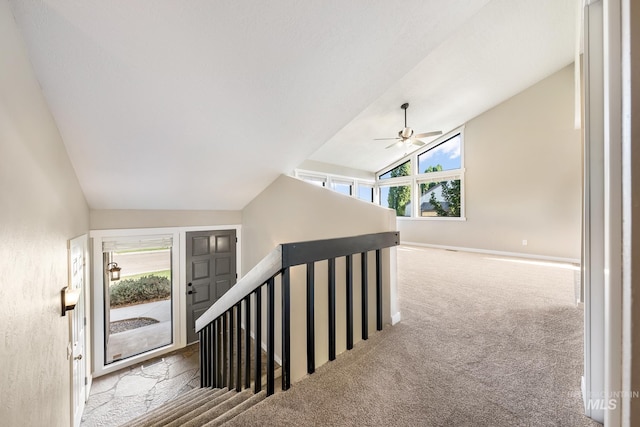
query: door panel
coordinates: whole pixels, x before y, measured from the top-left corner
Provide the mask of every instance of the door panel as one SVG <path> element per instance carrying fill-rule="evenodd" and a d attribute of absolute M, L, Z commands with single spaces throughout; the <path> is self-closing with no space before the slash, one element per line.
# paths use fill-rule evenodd
<path fill-rule="evenodd" d="M 70 285 L 72 288 L 81 290 L 81 294 L 77 304 L 74 310 L 69 312 L 72 319 L 72 354 L 71 352 L 73 378 L 72 383 L 73 427 L 79 426 L 85 403 L 87 393 L 85 389 L 86 385 L 85 381 L 86 373 L 85 334 L 85 315 L 84 311 L 85 291 L 85 268 L 86 264 L 85 255 L 87 248 L 87 236 L 83 235 L 70 241 L 69 248 L 69 267 Z"/>
<path fill-rule="evenodd" d="M 235 284 L 236 280 L 236 230 L 217 230 L 216 231 L 186 232 L 187 251 L 186 255 L 187 271 L 187 343 L 197 342 L 198 337 L 195 331 L 195 320 L 205 312 L 209 307 Z"/>

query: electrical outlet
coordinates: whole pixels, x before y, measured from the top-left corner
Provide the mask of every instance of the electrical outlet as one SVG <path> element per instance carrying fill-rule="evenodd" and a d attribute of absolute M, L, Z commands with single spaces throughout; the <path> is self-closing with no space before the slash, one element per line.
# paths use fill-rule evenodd
<path fill-rule="evenodd" d="M 523 239 L 522 241 L 522 245 L 525 246 L 527 246 L 528 242 L 526 239 Z"/>

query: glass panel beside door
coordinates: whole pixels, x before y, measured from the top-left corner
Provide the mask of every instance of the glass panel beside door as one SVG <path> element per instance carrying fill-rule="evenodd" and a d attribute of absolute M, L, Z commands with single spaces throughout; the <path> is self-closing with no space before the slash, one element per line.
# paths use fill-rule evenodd
<path fill-rule="evenodd" d="M 172 236 L 156 235 L 103 239 L 104 289 L 104 343 L 105 365 L 150 351 L 173 343 L 173 303 L 172 284 L 173 276 L 172 267 L 173 245 Z"/>

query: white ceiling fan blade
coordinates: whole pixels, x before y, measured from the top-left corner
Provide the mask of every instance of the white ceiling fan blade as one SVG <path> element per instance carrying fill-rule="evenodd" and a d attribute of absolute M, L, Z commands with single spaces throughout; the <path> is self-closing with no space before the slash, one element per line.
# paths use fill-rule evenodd
<path fill-rule="evenodd" d="M 427 145 L 424 142 L 414 138 L 411 139 L 411 144 L 417 146 L 421 147 L 422 146 Z"/>
<path fill-rule="evenodd" d="M 441 135 L 442 133 L 442 131 L 434 131 L 430 132 L 422 133 L 414 135 L 414 138 L 423 138 L 433 136 Z"/>
<path fill-rule="evenodd" d="M 397 140 L 400 138 L 396 137 L 394 138 L 374 138 L 374 140 Z"/>
<path fill-rule="evenodd" d="M 395 142 L 392 144 L 386 147 L 386 149 L 391 148 L 395 146 L 401 145 L 403 141 L 401 140 L 397 140 L 399 141 Z"/>

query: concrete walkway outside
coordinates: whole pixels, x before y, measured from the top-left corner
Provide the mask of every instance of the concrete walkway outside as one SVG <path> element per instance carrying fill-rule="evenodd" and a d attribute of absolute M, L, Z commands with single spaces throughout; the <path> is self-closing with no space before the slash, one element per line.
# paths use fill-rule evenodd
<path fill-rule="evenodd" d="M 110 309 L 110 321 L 114 322 L 122 320 L 144 317 L 156 319 L 159 323 L 128 330 L 110 335 L 107 347 L 107 361 L 119 360 L 170 344 L 172 343 L 171 300 L 166 300 L 114 309 Z"/>
<path fill-rule="evenodd" d="M 166 300 L 164 301 L 160 301 L 129 306 L 121 308 L 115 308 L 110 310 L 110 321 L 113 322 L 120 320 L 142 317 L 147 317 L 160 321 L 158 322 L 171 321 L 171 300 Z"/>

